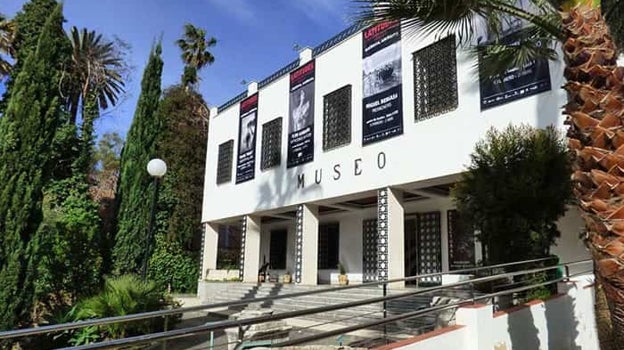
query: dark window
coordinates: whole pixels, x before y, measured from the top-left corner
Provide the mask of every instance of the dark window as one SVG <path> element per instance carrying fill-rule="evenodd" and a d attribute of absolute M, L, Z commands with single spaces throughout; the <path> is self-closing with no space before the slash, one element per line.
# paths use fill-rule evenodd
<path fill-rule="evenodd" d="M 282 121 L 281 117 L 263 124 L 262 143 L 261 169 L 264 170 L 280 164 L 281 161 Z"/>
<path fill-rule="evenodd" d="M 223 183 L 230 182 L 232 177 L 233 148 L 233 139 L 219 145 L 218 155 L 217 176 L 217 184 L 221 184 Z"/>
<path fill-rule="evenodd" d="M 418 51 L 413 54 L 414 76 L 415 108 L 415 120 L 417 121 L 437 116 L 456 109 L 458 105 L 457 78 L 456 50 L 455 45 L 455 36 L 451 35 Z"/>
<path fill-rule="evenodd" d="M 240 265 L 241 241 L 241 228 L 237 225 L 220 225 L 218 229 L 219 234 L 218 237 L 217 266 L 218 269 L 237 269 Z"/>
<path fill-rule="evenodd" d="M 349 144 L 351 140 L 351 85 L 347 85 L 339 89 L 324 96 L 323 138 L 323 150 L 329 150 L 344 145 Z"/>
<path fill-rule="evenodd" d="M 287 230 L 272 230 L 270 238 L 270 267 L 273 269 L 286 269 L 287 240 Z"/>
<path fill-rule="evenodd" d="M 318 257 L 318 269 L 336 269 L 339 262 L 339 223 L 331 223 L 329 224 L 323 224 L 319 225 Z"/>

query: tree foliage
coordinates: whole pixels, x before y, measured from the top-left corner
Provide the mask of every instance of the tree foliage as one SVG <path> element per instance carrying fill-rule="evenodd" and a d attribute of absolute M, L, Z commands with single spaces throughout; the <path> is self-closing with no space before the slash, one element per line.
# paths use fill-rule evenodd
<path fill-rule="evenodd" d="M 150 276 L 164 285 L 170 284 L 175 291 L 195 290 L 198 273 L 198 261 L 201 239 L 201 215 L 207 131 L 207 110 L 205 102 L 200 94 L 179 84 L 166 90 L 158 110 L 158 119 L 164 121 L 163 130 L 157 144 L 157 154 L 167 162 L 168 170 L 163 180 L 158 204 L 156 249 L 150 263 Z"/>
<path fill-rule="evenodd" d="M 62 5 L 56 5 L 47 15 L 36 49 L 29 52 L 15 81 L 4 116 L 0 120 L 0 222 L 0 278 L 3 286 L 0 290 L 0 329 L 9 329 L 30 323 L 35 294 L 38 267 L 44 257 L 40 253 L 43 232 L 38 229 L 43 217 L 42 208 L 43 190 L 51 176 L 53 166 L 50 146 L 55 138 L 60 125 L 66 120 L 58 90 L 62 67 L 68 53 L 67 41 L 62 28 Z"/>
<path fill-rule="evenodd" d="M 182 83 L 186 88 L 196 85 L 199 81 L 198 73 L 204 66 L 214 63 L 214 57 L 209 49 L 215 46 L 217 42 L 213 36 L 206 40 L 206 31 L 191 24 L 187 23 L 184 27 L 184 37 L 176 41 L 176 43 L 182 51 L 181 57 L 185 65 L 182 77 Z"/>
<path fill-rule="evenodd" d="M 559 133 L 552 127 L 543 130 L 522 126 L 510 126 L 503 131 L 490 130 L 484 139 L 477 144 L 471 156 L 471 163 L 461 180 L 452 191 L 460 214 L 479 232 L 478 238 L 485 247 L 486 255 L 484 259 L 485 264 L 492 264 L 515 261 L 547 256 L 551 245 L 560 234 L 555 223 L 566 212 L 566 204 L 571 198 L 570 161 L 565 142 Z"/>
<path fill-rule="evenodd" d="M 162 121 L 159 120 L 156 112 L 161 94 L 161 78 L 163 63 L 161 56 L 161 44 L 157 43 L 150 53 L 149 59 L 143 75 L 141 86 L 141 91 L 134 116 L 121 157 L 121 169 L 117 194 L 118 210 L 117 218 L 118 222 L 113 253 L 114 269 L 116 273 L 131 273 L 139 271 L 141 260 L 145 253 L 148 229 L 153 192 L 153 185 L 150 177 L 146 170 L 147 163 L 155 154 L 157 138 L 160 132 Z"/>

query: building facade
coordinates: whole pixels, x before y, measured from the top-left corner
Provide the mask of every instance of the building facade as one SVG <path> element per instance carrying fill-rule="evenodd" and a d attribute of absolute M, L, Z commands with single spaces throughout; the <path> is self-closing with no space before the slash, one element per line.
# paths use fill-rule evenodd
<path fill-rule="evenodd" d="M 273 277 L 291 273 L 295 284 L 337 283 L 338 263 L 344 267 L 352 283 L 388 279 L 435 272 L 449 272 L 442 277 L 431 278 L 430 283 L 446 283 L 458 278 L 452 271 L 473 266 L 480 260 L 480 248 L 472 232 L 463 232 L 449 191 L 469 162 L 475 144 L 489 129 L 522 123 L 542 128 L 552 124 L 564 128 L 560 108 L 565 100 L 561 62 L 537 61 L 521 70 L 512 70 L 498 81 L 480 82 L 474 60 L 454 36 L 438 37 L 417 35 L 397 22 L 380 24 L 370 28 L 352 27 L 317 47 L 301 51 L 299 58 L 263 81 L 249 84 L 248 90 L 219 107 L 212 109 L 207 151 L 203 212 L 204 238 L 200 281 L 209 278 L 218 269 L 234 268 L 244 282 L 257 282 L 260 268 L 267 267 Z M 571 208 L 559 225 L 563 234 L 553 251 L 565 261 L 587 258 L 587 254 L 578 236 L 584 226 L 576 209 Z"/>

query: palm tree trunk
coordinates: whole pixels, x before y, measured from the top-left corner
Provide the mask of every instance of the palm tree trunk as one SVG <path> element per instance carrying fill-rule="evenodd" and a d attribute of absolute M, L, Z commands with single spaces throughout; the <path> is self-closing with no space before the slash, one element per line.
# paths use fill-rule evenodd
<path fill-rule="evenodd" d="M 611 314 L 615 344 L 624 344 L 624 237 L 624 108 L 624 68 L 616 66 L 617 52 L 605 22 L 598 9 L 578 7 L 563 15 L 564 32 L 566 37 L 563 48 L 566 63 L 565 76 L 568 81 L 565 86 L 568 96 L 565 112 L 568 116 L 570 144 L 574 159 L 575 171 L 573 175 L 575 194 L 582 209 L 587 228 L 586 241 L 595 262 L 597 280 L 603 287 Z"/>

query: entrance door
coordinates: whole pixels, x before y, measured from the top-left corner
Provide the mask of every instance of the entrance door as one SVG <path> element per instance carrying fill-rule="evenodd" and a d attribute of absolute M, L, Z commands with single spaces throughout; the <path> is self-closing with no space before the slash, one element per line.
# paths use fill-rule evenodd
<path fill-rule="evenodd" d="M 405 258 L 405 277 L 410 276 L 434 273 L 442 271 L 441 254 L 441 229 L 440 212 L 431 212 L 427 213 L 418 213 L 414 216 L 405 220 L 405 226 L 404 240 L 405 248 L 404 252 Z M 441 284 L 441 276 L 419 278 L 418 285 L 437 285 Z M 416 281 L 411 281 L 406 284 L 416 284 Z"/>
<path fill-rule="evenodd" d="M 418 215 L 417 224 L 418 258 L 418 274 L 428 274 L 442 271 L 441 230 L 441 216 L 440 212 L 423 213 Z M 419 279 L 419 284 L 432 285 L 441 285 L 441 274 L 436 276 L 423 278 Z"/>
<path fill-rule="evenodd" d="M 377 241 L 378 237 L 377 228 L 377 219 L 372 219 L 368 220 L 363 220 L 363 282 L 368 282 L 377 281 L 378 277 L 377 273 L 377 248 L 378 244 Z"/>

